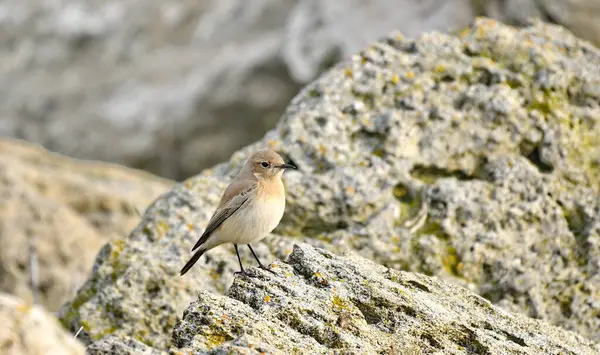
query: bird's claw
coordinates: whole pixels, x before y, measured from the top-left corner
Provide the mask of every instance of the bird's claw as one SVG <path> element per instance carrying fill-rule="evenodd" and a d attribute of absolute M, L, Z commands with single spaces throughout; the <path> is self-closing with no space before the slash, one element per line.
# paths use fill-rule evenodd
<path fill-rule="evenodd" d="M 236 276 L 248 276 L 248 274 L 243 270 L 239 271 L 236 271 L 232 273 Z"/>

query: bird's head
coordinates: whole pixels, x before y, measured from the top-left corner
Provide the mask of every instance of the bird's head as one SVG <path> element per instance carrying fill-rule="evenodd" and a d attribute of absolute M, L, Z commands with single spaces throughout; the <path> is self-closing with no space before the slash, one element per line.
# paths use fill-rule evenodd
<path fill-rule="evenodd" d="M 295 165 L 285 163 L 282 157 L 277 153 L 271 150 L 261 150 L 251 154 L 246 163 L 246 168 L 258 179 L 268 179 L 276 176 L 280 178 L 286 169 L 297 169 Z"/>

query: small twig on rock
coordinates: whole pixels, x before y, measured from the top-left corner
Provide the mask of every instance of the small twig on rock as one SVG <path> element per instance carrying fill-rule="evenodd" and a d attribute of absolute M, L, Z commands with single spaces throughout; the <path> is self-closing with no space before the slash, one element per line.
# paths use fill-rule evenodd
<path fill-rule="evenodd" d="M 76 340 L 78 336 L 81 332 L 83 330 L 83 326 L 81 326 L 74 336 L 73 339 Z"/>
<path fill-rule="evenodd" d="M 425 189 L 421 189 L 420 196 L 420 208 L 418 212 L 417 212 L 415 216 L 409 218 L 402 223 L 402 228 L 408 229 L 412 235 L 414 233 L 422 227 L 427 219 L 428 215 L 428 205 L 427 205 Z M 410 192 L 414 195 L 417 193 Z"/>

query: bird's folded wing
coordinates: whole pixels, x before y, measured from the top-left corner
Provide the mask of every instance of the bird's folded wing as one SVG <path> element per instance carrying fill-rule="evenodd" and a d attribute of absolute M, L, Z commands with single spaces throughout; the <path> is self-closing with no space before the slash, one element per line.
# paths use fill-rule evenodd
<path fill-rule="evenodd" d="M 242 181 L 231 184 L 223 195 L 219 206 L 211 218 L 204 232 L 192 249 L 193 251 L 206 242 L 210 236 L 223 222 L 236 213 L 241 208 L 250 201 L 253 196 L 256 192 L 257 184 L 251 181 Z"/>

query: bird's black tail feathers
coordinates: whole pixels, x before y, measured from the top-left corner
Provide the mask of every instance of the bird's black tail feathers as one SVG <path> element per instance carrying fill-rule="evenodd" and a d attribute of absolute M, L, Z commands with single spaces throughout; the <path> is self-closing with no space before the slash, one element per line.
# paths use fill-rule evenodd
<path fill-rule="evenodd" d="M 180 276 L 182 276 L 190 270 L 191 268 L 199 259 L 206 251 L 205 249 L 199 249 L 185 265 L 181 270 L 180 272 Z"/>

